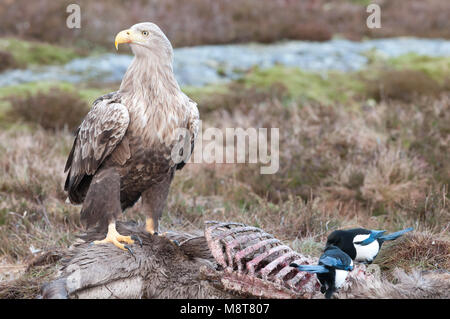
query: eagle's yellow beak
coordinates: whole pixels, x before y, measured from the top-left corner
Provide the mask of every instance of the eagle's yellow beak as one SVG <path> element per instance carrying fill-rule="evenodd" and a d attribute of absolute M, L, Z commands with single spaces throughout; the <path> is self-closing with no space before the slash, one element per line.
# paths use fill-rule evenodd
<path fill-rule="evenodd" d="M 126 30 L 124 30 L 118 33 L 115 38 L 115 46 L 117 51 L 118 49 L 118 45 L 124 43 L 129 43 L 133 42 L 134 38 L 134 34 L 132 30 L 128 29 Z"/>

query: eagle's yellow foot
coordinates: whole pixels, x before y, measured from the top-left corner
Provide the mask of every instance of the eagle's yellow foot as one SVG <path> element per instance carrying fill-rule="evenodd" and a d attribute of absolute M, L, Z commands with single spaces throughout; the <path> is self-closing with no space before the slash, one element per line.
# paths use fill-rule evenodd
<path fill-rule="evenodd" d="M 133 244 L 136 239 L 142 247 L 142 242 L 140 238 L 134 235 L 130 236 L 125 236 L 121 235 L 117 232 L 115 222 L 112 223 L 108 225 L 108 232 L 105 239 L 101 240 L 97 240 L 92 243 L 97 244 L 111 243 L 117 247 L 123 250 L 127 250 L 128 251 L 134 256 L 134 252 L 133 251 L 127 244 Z M 122 244 L 121 242 L 127 243 L 125 244 Z"/>

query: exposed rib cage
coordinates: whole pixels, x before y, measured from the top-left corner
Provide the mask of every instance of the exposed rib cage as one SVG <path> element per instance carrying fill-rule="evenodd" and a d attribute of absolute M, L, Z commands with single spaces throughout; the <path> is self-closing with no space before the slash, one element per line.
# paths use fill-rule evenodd
<path fill-rule="evenodd" d="M 288 265 L 293 262 L 300 264 L 316 264 L 315 260 L 304 256 L 294 251 L 269 234 L 258 228 L 249 226 L 239 223 L 227 223 L 208 221 L 205 226 L 205 237 L 212 254 L 219 265 L 223 267 L 224 273 L 221 278 L 221 282 L 225 288 L 242 293 L 265 298 L 311 298 L 318 288 L 317 276 L 304 272 L 300 272 Z"/>

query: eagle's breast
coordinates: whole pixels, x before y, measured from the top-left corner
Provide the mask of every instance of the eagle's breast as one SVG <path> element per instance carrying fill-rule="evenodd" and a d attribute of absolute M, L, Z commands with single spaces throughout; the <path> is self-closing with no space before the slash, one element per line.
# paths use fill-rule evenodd
<path fill-rule="evenodd" d="M 165 159 L 171 162 L 171 153 L 174 146 L 179 140 L 179 135 L 187 125 L 188 120 L 187 115 L 186 104 L 182 95 L 166 95 L 165 99 L 158 96 L 142 94 L 136 94 L 129 97 L 124 97 L 123 102 L 129 109 L 130 123 L 126 135 L 130 143 L 131 157 L 136 156 L 143 152 L 149 157 L 157 156 L 160 160 Z M 176 163 L 169 163 L 172 166 Z M 139 164 L 141 168 L 143 164 Z"/>

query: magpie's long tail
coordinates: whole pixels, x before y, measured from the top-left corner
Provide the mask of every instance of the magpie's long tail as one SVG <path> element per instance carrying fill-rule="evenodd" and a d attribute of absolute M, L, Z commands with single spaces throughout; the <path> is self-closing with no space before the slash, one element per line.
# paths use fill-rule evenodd
<path fill-rule="evenodd" d="M 326 273 L 330 271 L 325 267 L 320 265 L 299 265 L 295 263 L 291 263 L 290 266 L 290 267 L 294 267 L 298 269 L 300 271 L 304 271 L 312 273 Z"/>
<path fill-rule="evenodd" d="M 411 227 L 397 232 L 392 233 L 388 235 L 381 236 L 379 239 L 383 241 L 387 241 L 394 240 L 401 236 L 405 233 L 413 230 L 413 228 Z"/>

